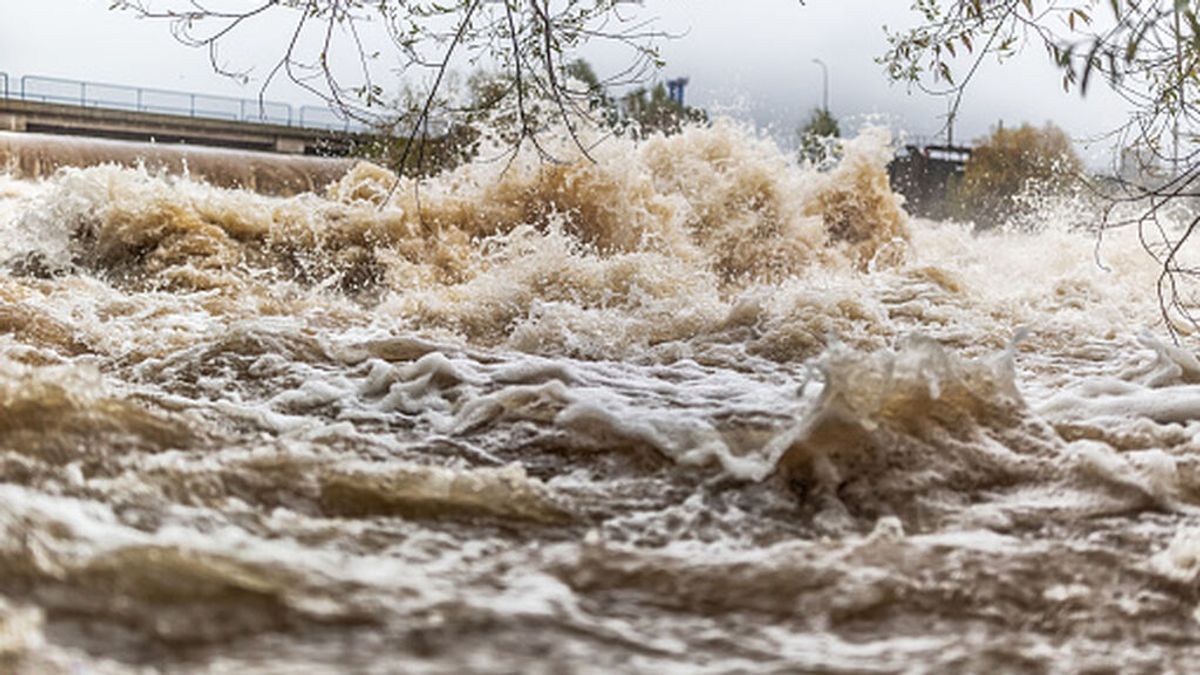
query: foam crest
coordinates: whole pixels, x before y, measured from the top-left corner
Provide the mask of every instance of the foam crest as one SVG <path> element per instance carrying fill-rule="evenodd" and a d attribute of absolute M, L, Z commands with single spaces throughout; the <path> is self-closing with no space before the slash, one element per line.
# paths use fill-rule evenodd
<path fill-rule="evenodd" d="M 414 325 L 436 326 L 486 344 L 508 341 L 527 348 L 546 340 L 549 349 L 568 348 L 574 333 L 598 338 L 603 324 L 619 324 L 623 330 L 604 345 L 575 340 L 580 355 L 599 355 L 622 344 L 641 346 L 695 336 L 725 313 L 730 296 L 754 284 L 777 283 L 817 268 L 859 268 L 896 261 L 894 244 L 908 237 L 907 221 L 884 173 L 886 137 L 874 131 L 849 144 L 845 161 L 827 175 L 798 168 L 772 144 L 728 122 L 638 144 L 618 139 L 597 149 L 597 162 L 546 164 L 522 155 L 506 170 L 474 163 L 427 182 L 400 181 L 380 168 L 360 164 L 322 195 L 274 198 L 111 166 L 59 172 L 32 209 L 16 220 L 10 259 L 35 258 L 33 269 L 93 271 L 126 287 L 245 292 L 263 281 L 298 283 L 317 289 L 340 289 L 368 302 L 386 297 L 387 307 Z"/>
<path fill-rule="evenodd" d="M 1051 430 L 1031 417 L 1015 385 L 1011 352 L 978 359 L 962 359 L 923 335 L 909 335 L 896 349 L 864 354 L 839 345 L 832 346 L 820 363 L 826 382 L 818 402 L 791 431 L 771 443 L 782 468 L 805 497 L 832 515 L 898 513 L 910 518 L 948 510 L 939 500 L 951 493 L 967 493 L 1027 481 L 1044 480 L 1051 472 L 1058 440 Z"/>

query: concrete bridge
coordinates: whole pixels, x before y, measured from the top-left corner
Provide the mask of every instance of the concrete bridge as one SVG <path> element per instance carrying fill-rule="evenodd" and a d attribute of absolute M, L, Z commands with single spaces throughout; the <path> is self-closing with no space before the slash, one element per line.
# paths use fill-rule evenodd
<path fill-rule="evenodd" d="M 60 135 L 72 135 L 160 143 L 175 143 L 307 155 L 347 155 L 356 137 L 368 131 L 365 125 L 337 117 L 328 109 L 315 106 L 295 107 L 286 103 L 33 76 L 13 80 L 0 71 L 0 131 L 31 132 Z"/>

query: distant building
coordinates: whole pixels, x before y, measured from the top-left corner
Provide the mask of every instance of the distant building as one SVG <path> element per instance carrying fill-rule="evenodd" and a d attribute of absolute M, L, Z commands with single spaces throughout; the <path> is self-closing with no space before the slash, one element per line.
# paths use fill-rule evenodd
<path fill-rule="evenodd" d="M 667 81 L 668 93 L 669 98 L 681 107 L 685 107 L 685 90 L 690 81 L 688 77 L 675 78 Z"/>

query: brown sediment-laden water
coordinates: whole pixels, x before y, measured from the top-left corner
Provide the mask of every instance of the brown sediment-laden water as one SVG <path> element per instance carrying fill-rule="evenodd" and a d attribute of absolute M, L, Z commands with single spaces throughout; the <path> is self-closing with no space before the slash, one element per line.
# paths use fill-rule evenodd
<path fill-rule="evenodd" d="M 415 186 L 370 165 L 360 165 L 323 193 L 277 198 L 114 166 L 62 170 L 43 180 L 0 178 L 0 670 L 22 673 L 275 672 L 1187 672 L 1200 654 L 1200 360 L 1164 339 L 1153 289 L 1158 270 L 1131 233 L 1114 233 L 1101 247 L 1048 211 L 1037 231 L 976 234 L 959 225 L 911 220 L 886 182 L 887 140 L 871 132 L 849 143 L 840 166 L 824 173 L 799 168 L 773 145 L 728 123 L 636 143 L 613 139 L 594 150 L 596 163 L 477 162 Z"/>
<path fill-rule="evenodd" d="M 149 143 L 31 133 L 0 132 L 0 171 L 12 176 L 36 180 L 52 176 L 57 170 L 66 167 L 81 168 L 104 164 L 115 164 L 133 168 L 143 168 L 151 172 L 188 176 L 216 186 L 248 189 L 258 193 L 287 196 L 322 190 L 340 178 L 354 164 L 350 159 L 283 154 L 166 143 Z"/>

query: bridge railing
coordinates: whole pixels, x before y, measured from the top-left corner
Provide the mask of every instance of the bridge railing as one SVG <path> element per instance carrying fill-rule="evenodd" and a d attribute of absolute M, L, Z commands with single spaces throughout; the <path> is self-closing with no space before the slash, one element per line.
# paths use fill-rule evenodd
<path fill-rule="evenodd" d="M 266 100 L 250 99 L 50 77 L 27 75 L 12 83 L 6 73 L 0 71 L 0 97 L 61 104 L 229 121 L 273 124 L 300 128 L 359 133 L 370 131 L 369 125 L 321 106 L 299 106 L 298 110 L 288 103 Z"/>
<path fill-rule="evenodd" d="M 326 106 L 306 106 L 299 107 L 298 126 L 305 128 L 313 128 L 347 132 L 365 132 L 371 130 L 367 124 L 343 114 L 338 114 Z"/>
<path fill-rule="evenodd" d="M 286 103 L 148 88 L 27 75 L 20 79 L 19 99 L 92 107 L 235 121 L 267 123 L 288 126 L 294 125 L 293 107 Z"/>

